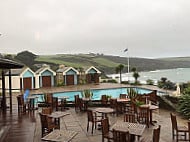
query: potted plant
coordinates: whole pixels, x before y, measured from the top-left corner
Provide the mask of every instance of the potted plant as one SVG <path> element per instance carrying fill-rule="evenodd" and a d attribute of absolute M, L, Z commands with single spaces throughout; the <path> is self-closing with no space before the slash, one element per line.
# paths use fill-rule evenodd
<path fill-rule="evenodd" d="M 91 90 L 89 89 L 85 89 L 87 90 L 83 90 L 82 95 L 83 98 L 87 98 L 91 99 L 93 96 L 93 94 Z"/>
<path fill-rule="evenodd" d="M 127 93 L 129 97 L 131 100 L 135 99 L 138 95 L 138 91 L 134 88 L 127 88 Z"/>

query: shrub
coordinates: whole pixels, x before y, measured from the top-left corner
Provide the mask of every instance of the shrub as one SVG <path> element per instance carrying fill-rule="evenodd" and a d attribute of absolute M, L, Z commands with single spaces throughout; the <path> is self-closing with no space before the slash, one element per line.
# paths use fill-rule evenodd
<path fill-rule="evenodd" d="M 149 85 L 154 85 L 154 81 L 150 79 L 148 79 L 147 81 L 146 79 L 146 84 Z"/>
<path fill-rule="evenodd" d="M 186 94 L 182 95 L 179 99 L 178 110 L 181 114 L 189 119 L 190 117 L 190 94 Z"/>

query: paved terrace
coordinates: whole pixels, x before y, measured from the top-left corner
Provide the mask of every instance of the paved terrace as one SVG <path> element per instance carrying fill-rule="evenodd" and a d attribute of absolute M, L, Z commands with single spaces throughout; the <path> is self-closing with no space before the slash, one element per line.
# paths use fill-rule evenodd
<path fill-rule="evenodd" d="M 24 114 L 18 114 L 16 98 L 16 94 L 14 95 L 13 96 L 13 110 L 11 114 L 9 110 L 4 114 L 1 111 L 0 116 L 0 142 L 10 142 L 14 141 L 21 142 L 41 142 L 41 127 L 38 112 L 40 109 L 34 111 L 30 111 Z M 101 142 L 101 131 L 97 130 L 95 130 L 93 136 L 89 130 L 88 134 L 86 130 L 87 122 L 87 116 L 86 112 L 75 112 L 74 108 L 69 108 L 69 110 L 65 110 L 71 114 L 61 119 L 61 129 L 73 130 L 78 132 L 78 135 L 71 141 L 74 142 Z M 161 126 L 161 137 L 160 141 L 163 142 L 173 142 L 171 132 L 171 130 L 170 111 L 162 109 L 161 109 L 153 114 L 153 120 L 154 120 L 158 121 L 156 125 L 160 124 Z M 51 92 L 51 91 L 55 92 L 59 92 L 67 89 L 64 87 L 62 88 L 52 88 L 40 90 L 33 91 L 37 93 L 42 92 Z M 122 114 L 118 116 L 118 117 L 114 115 L 109 115 L 109 117 L 111 125 L 115 123 L 118 120 L 123 120 L 123 116 Z M 150 126 L 150 128 L 146 128 L 145 132 L 144 132 L 143 136 L 146 137 L 152 136 L 152 129 L 156 127 L 154 126 Z M 186 125 L 187 120 L 183 119 L 178 116 L 178 120 L 179 124 Z M 84 86 L 74 86 L 66 88 L 69 90 L 68 88 L 73 89 L 84 87 Z M 104 84 L 100 87 L 104 88 L 107 88 L 109 84 Z M 89 84 L 89 88 L 90 87 L 96 88 L 94 87 L 100 88 L 99 85 L 91 86 Z M 110 88 L 113 88 L 114 86 L 109 85 Z M 118 85 L 120 87 L 124 85 Z M 90 108 L 93 109 L 95 108 Z"/>

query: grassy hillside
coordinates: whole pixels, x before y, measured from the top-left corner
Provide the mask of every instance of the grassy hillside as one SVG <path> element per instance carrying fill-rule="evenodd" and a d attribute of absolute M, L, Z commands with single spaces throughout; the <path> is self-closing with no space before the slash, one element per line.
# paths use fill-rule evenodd
<path fill-rule="evenodd" d="M 115 73 L 115 69 L 119 64 L 123 64 L 125 67 L 123 71 L 123 72 L 127 72 L 127 59 L 126 57 L 112 56 L 107 55 L 91 54 L 78 54 L 74 55 L 68 54 L 60 54 L 58 55 L 40 55 L 35 59 L 36 63 L 51 63 L 54 69 L 58 68 L 58 65 L 63 64 L 67 66 L 72 66 L 78 68 L 78 67 L 93 66 L 97 67 L 99 69 L 106 74 Z M 161 69 L 181 68 L 183 68 L 190 67 L 190 57 L 180 57 L 178 58 L 170 58 L 156 59 L 136 58 L 130 58 L 130 68 L 135 67 L 136 67 L 138 71 L 147 71 Z"/>

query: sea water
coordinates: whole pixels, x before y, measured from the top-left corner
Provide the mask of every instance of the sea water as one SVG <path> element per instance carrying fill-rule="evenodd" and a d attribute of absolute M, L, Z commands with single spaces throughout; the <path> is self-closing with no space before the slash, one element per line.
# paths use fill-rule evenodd
<path fill-rule="evenodd" d="M 154 81 L 155 83 L 156 85 L 157 83 L 157 81 L 161 79 L 163 77 L 168 78 L 166 79 L 172 81 L 170 82 L 179 83 L 183 83 L 181 82 L 185 83 L 190 81 L 190 68 L 175 68 L 177 69 L 172 69 L 158 70 L 146 72 L 139 72 L 140 77 L 138 79 L 140 82 L 146 84 L 146 80 L 150 79 Z M 133 73 L 125 73 L 123 74 L 122 75 L 122 81 L 127 81 L 129 80 L 130 82 L 134 82 L 134 80 Z M 110 74 L 112 75 L 107 75 L 110 77 L 119 81 L 119 74 Z"/>

